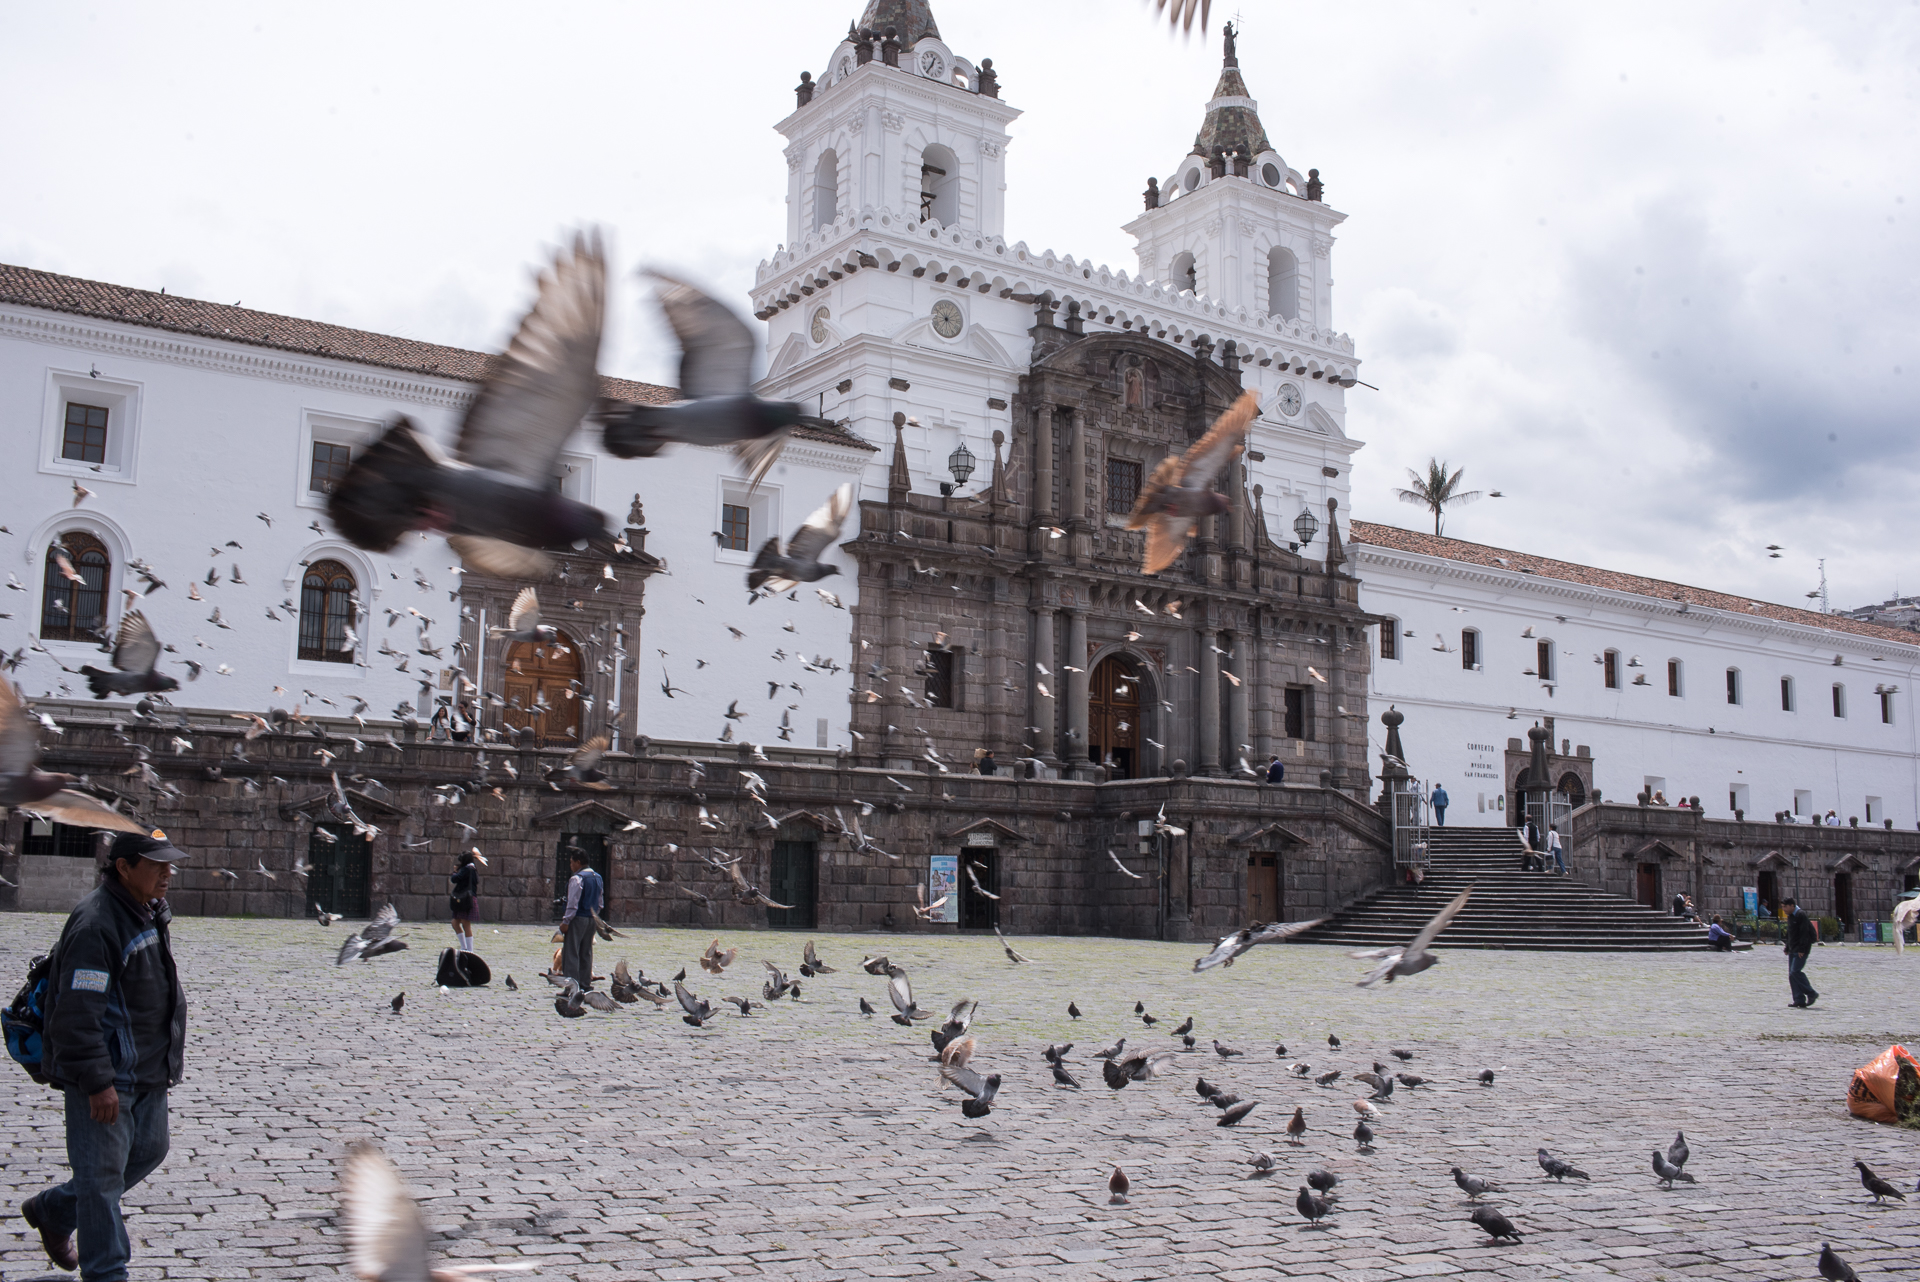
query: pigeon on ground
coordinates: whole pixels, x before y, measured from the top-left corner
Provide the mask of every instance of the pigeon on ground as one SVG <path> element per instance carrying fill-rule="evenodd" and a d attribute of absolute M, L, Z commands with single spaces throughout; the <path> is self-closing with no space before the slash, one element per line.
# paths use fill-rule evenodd
<path fill-rule="evenodd" d="M 1215 1038 L 1213 1045 L 1217 1055 L 1224 1059 L 1244 1055 L 1244 1051 L 1227 1046 Z"/>
<path fill-rule="evenodd" d="M 1512 1223 L 1500 1212 L 1493 1207 L 1482 1206 L 1475 1209 L 1469 1218 L 1495 1241 L 1510 1239 L 1517 1242 L 1522 1236 Z"/>
<path fill-rule="evenodd" d="M 1003 1078 L 998 1073 L 982 1076 L 970 1068 L 961 1065 L 946 1063 L 939 1068 L 942 1079 L 971 1097 L 962 1102 L 962 1113 L 966 1118 L 977 1119 L 990 1115 L 992 1102 L 996 1097 Z"/>
<path fill-rule="evenodd" d="M 1404 1062 L 1409 1061 L 1414 1057 L 1413 1052 L 1401 1049 L 1392 1049 L 1390 1052 L 1394 1057 Z"/>
<path fill-rule="evenodd" d="M 839 536 L 853 505 L 853 484 L 849 482 L 840 486 L 821 507 L 815 510 L 790 538 L 783 553 L 777 535 L 768 538 L 757 554 L 747 578 L 749 591 L 776 594 L 787 592 L 802 582 L 812 582 L 841 572 L 837 566 L 821 563 L 819 557 L 829 550 Z"/>
<path fill-rule="evenodd" d="M 1337 1050 L 1341 1047 L 1342 1043 L 1339 1037 L 1335 1034 L 1330 1033 L 1327 1038 L 1327 1043 L 1331 1049 Z"/>
<path fill-rule="evenodd" d="M 1258 398 L 1249 390 L 1215 420 L 1209 430 L 1182 455 L 1163 458 L 1141 490 L 1125 527 L 1130 530 L 1147 530 L 1141 572 L 1154 575 L 1170 566 L 1185 549 L 1199 519 L 1227 512 L 1231 502 L 1213 486 L 1232 461 L 1242 452 L 1248 426 L 1258 414 Z"/>
<path fill-rule="evenodd" d="M 1240 1102 L 1240 1096 L 1220 1090 L 1210 1097 L 1209 1101 L 1215 1108 L 1223 1111 Z"/>
<path fill-rule="evenodd" d="M 518 991 L 518 986 L 512 975 L 508 974 L 505 980 L 505 987 L 512 991 Z"/>
<path fill-rule="evenodd" d="M 390 1003 L 391 1010 L 396 1014 L 401 1013 L 405 999 L 405 993 L 403 990 L 393 998 Z"/>
<path fill-rule="evenodd" d="M 1256 923 L 1232 934 L 1222 937 L 1209 954 L 1196 960 L 1193 970 L 1200 972 L 1219 966 L 1226 966 L 1257 945 L 1278 943 L 1320 924 L 1325 919 L 1316 919 L 1312 921 L 1265 924 Z"/>
<path fill-rule="evenodd" d="M 1362 1150 L 1370 1149 L 1376 1136 L 1363 1117 L 1356 1125 L 1352 1136 Z"/>
<path fill-rule="evenodd" d="M 1043 1059 L 1050 1063 L 1059 1064 L 1064 1064 L 1067 1056 L 1075 1044 L 1070 1042 L 1063 1045 L 1052 1043 L 1043 1051 Z"/>
<path fill-rule="evenodd" d="M 1110 1197 L 1109 1204 L 1123 1204 L 1127 1202 L 1131 1183 L 1122 1169 L 1117 1164 L 1113 1169 L 1108 1182 Z"/>
<path fill-rule="evenodd" d="M 1316 1225 L 1332 1208 L 1331 1203 L 1316 1194 L 1307 1186 L 1303 1184 L 1299 1188 L 1296 1200 L 1296 1209 L 1308 1220 L 1310 1225 Z"/>
<path fill-rule="evenodd" d="M 1226 1109 L 1215 1124 L 1220 1127 L 1228 1127 L 1235 1126 L 1249 1114 L 1257 1105 L 1257 1101 L 1241 1101 Z"/>
<path fill-rule="evenodd" d="M 1082 1084 L 1076 1079 L 1058 1062 L 1053 1062 L 1051 1066 L 1053 1080 L 1058 1085 L 1077 1088 Z"/>
<path fill-rule="evenodd" d="M 1301 1137 L 1306 1133 L 1307 1128 L 1302 1107 L 1297 1106 L 1294 1114 L 1285 1127 L 1290 1143 L 1297 1144 L 1302 1142 Z"/>
<path fill-rule="evenodd" d="M 1455 1166 L 1450 1169 L 1456 1185 L 1465 1192 L 1470 1200 L 1477 1200 L 1488 1192 L 1500 1192 L 1504 1191 L 1500 1186 L 1487 1179 L 1466 1174 L 1460 1167 Z"/>
<path fill-rule="evenodd" d="M 1696 1183 L 1695 1178 L 1670 1162 L 1659 1149 L 1653 1149 L 1652 1154 L 1652 1165 L 1657 1178 L 1670 1189 L 1675 1179 L 1690 1183 Z"/>
<path fill-rule="evenodd" d="M 179 690 L 181 685 L 176 678 L 157 673 L 155 669 L 164 648 L 141 611 L 129 611 L 122 618 L 112 650 L 112 672 L 86 665 L 79 668 L 96 699 Z"/>
<path fill-rule="evenodd" d="M 803 404 L 764 400 L 749 393 L 759 340 L 733 310 L 691 285 L 651 270 L 658 302 L 682 349 L 678 386 L 683 399 L 666 405 L 604 406 L 600 414 L 607 451 L 621 458 L 650 457 L 669 441 L 701 445 L 730 445 L 755 488 L 780 456 L 790 429 L 806 415 Z"/>
<path fill-rule="evenodd" d="M 859 1009 L 861 1014 L 866 1017 L 871 1017 L 876 1013 L 875 1009 L 865 997 L 859 998 Z"/>
<path fill-rule="evenodd" d="M 1195 1091 L 1203 1100 L 1209 1100 L 1220 1093 L 1220 1088 L 1209 1082 L 1202 1076 L 1196 1078 Z"/>
<path fill-rule="evenodd" d="M 1858 1282 L 1858 1276 L 1851 1266 L 1833 1251 L 1829 1243 L 1823 1242 L 1818 1261 L 1818 1267 L 1821 1277 L 1829 1282 Z"/>
<path fill-rule="evenodd" d="M 556 642 L 559 636 L 558 629 L 543 623 L 536 588 L 527 585 L 518 592 L 510 608 L 507 627 L 494 626 L 489 628 L 489 639 L 546 644 Z"/>
<path fill-rule="evenodd" d="M 452 1282 L 489 1273 L 534 1271 L 540 1261 L 435 1267 L 428 1248 L 428 1229 L 413 1197 L 408 1193 L 391 1163 L 369 1142 L 353 1144 L 342 1179 L 341 1206 L 349 1255 L 348 1268 L 356 1278 L 401 1282 Z"/>
<path fill-rule="evenodd" d="M 1306 1180 L 1309 1185 L 1324 1196 L 1332 1197 L 1331 1190 L 1340 1182 L 1336 1174 L 1322 1169 L 1316 1168 L 1308 1173 Z"/>
<path fill-rule="evenodd" d="M 1356 951 L 1350 956 L 1379 962 L 1374 970 L 1357 983 L 1360 987 L 1370 988 L 1383 981 L 1391 983 L 1395 977 L 1411 977 L 1438 963 L 1439 959 L 1429 951 L 1429 946 L 1445 927 L 1465 906 L 1473 890 L 1470 885 L 1431 918 L 1410 944 L 1403 947 Z"/>
<path fill-rule="evenodd" d="M 1537 1160 L 1546 1175 L 1559 1181 L 1569 1177 L 1588 1181 L 1591 1177 L 1585 1172 L 1556 1157 L 1542 1147 L 1537 1150 Z"/>
<path fill-rule="evenodd" d="M 1076 1003 L 1070 1000 L 1068 1008 L 1068 1013 L 1071 1019 L 1076 1020 L 1082 1018 L 1082 1013 L 1078 1008 Z"/>
<path fill-rule="evenodd" d="M 1892 1197 L 1902 1201 L 1906 1200 L 1904 1192 L 1876 1174 L 1864 1161 L 1856 1160 L 1854 1164 L 1859 1169 L 1862 1186 L 1872 1194 L 1876 1203 L 1880 1203 L 1887 1197 Z"/>
<path fill-rule="evenodd" d="M 1275 1053 L 1277 1058 L 1285 1058 L 1288 1053 L 1288 1049 L 1284 1044 L 1276 1045 Z"/>
<path fill-rule="evenodd" d="M 1113 1046 L 1094 1052 L 1095 1057 L 1108 1060 L 1115 1058 L 1122 1053 L 1127 1043 L 1127 1039 L 1123 1036 Z"/>
<path fill-rule="evenodd" d="M 1192 1031 L 1194 1024 L 1193 1016 L 1189 1016 L 1183 1023 L 1171 1030 L 1171 1035 L 1174 1036 L 1184 1037 Z"/>
<path fill-rule="evenodd" d="M 1483 1070 L 1478 1074 L 1477 1079 L 1482 1086 L 1490 1086 L 1494 1083 L 1495 1077 L 1494 1070 Z"/>
<path fill-rule="evenodd" d="M 1666 1154 L 1667 1161 L 1675 1167 L 1684 1167 L 1690 1156 L 1690 1150 L 1687 1145 L 1683 1131 L 1679 1131 L 1668 1147 Z"/>
<path fill-rule="evenodd" d="M 1315 1076 L 1314 1080 L 1317 1085 L 1324 1087 L 1331 1087 L 1341 1075 L 1341 1070 L 1334 1069 Z"/>
<path fill-rule="evenodd" d="M 1278 1163 L 1271 1153 L 1263 1151 L 1248 1158 L 1253 1177 L 1262 1177 L 1270 1175 L 1277 1169 Z"/>
<path fill-rule="evenodd" d="M 39 755 L 38 722 L 23 705 L 10 679 L 0 678 L 0 808 L 11 807 L 28 810 L 70 826 L 144 833 L 149 828 L 110 808 L 106 803 L 74 788 L 83 781 L 72 775 L 39 771 L 37 764 Z"/>
<path fill-rule="evenodd" d="M 328 499 L 328 512 L 337 530 L 358 548 L 388 552 L 411 530 L 440 530 L 468 568 L 507 578 L 542 577 L 553 562 L 539 549 L 610 537 L 606 517 L 596 509 L 565 496 L 553 481 L 561 472 L 560 453 L 600 394 L 597 364 L 604 314 L 606 267 L 597 237 L 578 236 L 540 281 L 538 296 L 503 356 L 496 358 L 462 422 L 453 460 L 404 416 L 357 456 Z"/>
<path fill-rule="evenodd" d="M 722 1000 L 734 1005 L 738 1008 L 741 1017 L 748 1017 L 754 1008 L 767 1009 L 764 1004 L 745 997 L 724 996 Z"/>

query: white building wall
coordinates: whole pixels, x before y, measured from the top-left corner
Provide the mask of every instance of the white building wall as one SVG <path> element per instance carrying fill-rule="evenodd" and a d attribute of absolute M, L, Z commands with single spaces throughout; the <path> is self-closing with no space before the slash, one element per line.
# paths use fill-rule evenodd
<path fill-rule="evenodd" d="M 1509 819 L 1495 804 L 1503 794 L 1507 741 L 1551 715 L 1556 743 L 1591 748 L 1594 783 L 1608 801 L 1630 802 L 1651 779 L 1670 801 L 1697 795 L 1710 817 L 1731 818 L 1730 796 L 1743 788 L 1747 817 L 1767 819 L 1805 793 L 1801 808 L 1867 820 L 1867 797 L 1881 798 L 1876 814 L 1904 828 L 1920 820 L 1920 737 L 1912 695 L 1920 648 L 1843 632 L 1694 607 L 1680 614 L 1674 602 L 1359 544 L 1355 563 L 1365 610 L 1398 621 L 1398 658 L 1380 659 L 1378 628 L 1368 630 L 1373 652 L 1370 737 L 1376 755 L 1384 741 L 1378 715 L 1391 703 L 1407 716 L 1400 732 L 1410 771 L 1428 785 L 1445 784 L 1450 796 L 1449 824 L 1498 825 Z M 1557 671 L 1551 692 L 1533 675 L 1538 639 L 1552 640 Z M 1463 628 L 1480 631 L 1480 671 L 1465 670 L 1459 649 Z M 1610 649 L 1619 654 L 1621 689 L 1606 689 L 1604 655 Z M 1894 686 L 1891 724 L 1883 723 L 1876 686 Z M 1833 716 L 1830 695 L 1835 682 L 1846 686 L 1846 717 Z M 1741 703 L 1727 703 L 1727 668 L 1741 672 Z M 1781 709 L 1780 678 L 1794 679 L 1796 710 Z M 1668 694 L 1668 660 L 1681 662 L 1681 695 Z"/>

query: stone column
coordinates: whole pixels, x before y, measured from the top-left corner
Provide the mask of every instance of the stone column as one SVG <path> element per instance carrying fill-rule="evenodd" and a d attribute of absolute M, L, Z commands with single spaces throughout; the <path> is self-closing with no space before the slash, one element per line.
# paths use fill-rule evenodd
<path fill-rule="evenodd" d="M 1059 763 L 1055 712 L 1054 683 L 1058 678 L 1053 609 L 1043 602 L 1033 610 L 1033 645 L 1028 675 L 1030 726 L 1039 728 L 1031 732 L 1034 754 L 1051 766 Z M 1041 676 L 1038 667 L 1041 663 L 1054 672 L 1052 676 Z M 1041 693 L 1044 685 L 1049 693 Z"/>
<path fill-rule="evenodd" d="M 897 754 L 898 734 L 886 730 L 887 725 L 895 723 L 897 714 L 894 709 L 901 705 L 900 686 L 905 685 L 911 688 L 914 678 L 907 645 L 905 593 L 891 593 L 894 608 L 889 611 L 885 627 L 884 666 L 891 670 L 884 681 L 873 683 L 881 688 L 884 700 L 877 706 L 881 712 L 882 756 L 888 758 Z"/>
<path fill-rule="evenodd" d="M 1085 610 L 1075 609 L 1069 611 L 1069 635 L 1065 663 L 1081 670 L 1063 672 L 1068 701 L 1067 716 L 1068 729 L 1066 759 L 1070 764 L 1081 765 L 1091 759 L 1089 740 L 1089 674 L 1085 667 L 1087 660 L 1087 619 Z"/>
<path fill-rule="evenodd" d="M 1272 625 L 1271 620 L 1257 616 L 1249 640 L 1253 648 L 1252 678 L 1256 688 L 1253 698 L 1255 722 L 1254 728 L 1255 766 L 1263 771 L 1276 750 L 1274 724 L 1275 718 L 1272 649 L 1274 641 L 1267 631 Z"/>
<path fill-rule="evenodd" d="M 1036 517 L 1051 519 L 1054 513 L 1053 498 L 1054 485 L 1053 480 L 1053 408 L 1049 403 L 1037 409 L 1034 437 L 1035 454 L 1033 512 Z M 1042 549 L 1047 545 L 1044 537 L 1039 544 Z"/>
<path fill-rule="evenodd" d="M 1237 768 L 1240 756 L 1253 752 L 1248 733 L 1251 689 L 1251 674 L 1254 665 L 1250 661 L 1251 638 L 1242 633 L 1235 633 L 1232 648 L 1234 656 L 1230 670 L 1241 680 L 1228 693 L 1228 727 L 1230 766 Z"/>
<path fill-rule="evenodd" d="M 1083 413 L 1075 411 L 1069 417 L 1069 452 L 1063 499 L 1064 513 L 1070 523 L 1084 523 L 1086 516 L 1086 433 Z"/>
<path fill-rule="evenodd" d="M 1245 467 L 1243 459 L 1237 459 L 1229 464 L 1227 495 L 1230 503 L 1228 527 L 1228 543 L 1230 548 L 1244 552 L 1248 546 L 1248 497 L 1244 480 Z"/>
<path fill-rule="evenodd" d="M 1010 772 L 1015 754 L 1012 750 L 1014 742 L 1010 741 L 1008 724 L 1009 700 L 1005 687 L 1007 679 L 1007 634 L 1004 617 L 1004 606 L 995 605 L 993 621 L 988 629 L 986 675 L 989 715 L 989 745 L 1006 763 Z"/>
<path fill-rule="evenodd" d="M 1196 774 L 1214 776 L 1220 774 L 1220 683 L 1218 655 L 1213 652 L 1219 633 L 1213 628 L 1201 628 L 1196 633 L 1199 643 L 1199 695 L 1197 723 L 1199 739 L 1196 756 Z"/>

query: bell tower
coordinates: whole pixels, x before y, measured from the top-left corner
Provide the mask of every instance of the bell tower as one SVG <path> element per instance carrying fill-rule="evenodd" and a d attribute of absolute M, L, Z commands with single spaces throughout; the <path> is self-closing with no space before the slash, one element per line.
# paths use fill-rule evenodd
<path fill-rule="evenodd" d="M 1229 23 L 1224 31 L 1223 68 L 1191 151 L 1165 179 L 1149 179 L 1145 212 L 1124 228 L 1135 237 L 1141 276 L 1187 289 L 1223 305 L 1324 330 L 1332 329 L 1330 256 L 1333 230 L 1346 216 L 1324 204 L 1317 169 L 1304 176 L 1290 167 L 1270 142 L 1238 65 L 1235 30 Z"/>

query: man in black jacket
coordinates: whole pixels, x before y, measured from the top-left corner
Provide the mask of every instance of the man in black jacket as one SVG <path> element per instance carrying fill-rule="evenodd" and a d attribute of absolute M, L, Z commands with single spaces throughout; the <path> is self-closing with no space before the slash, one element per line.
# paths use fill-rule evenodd
<path fill-rule="evenodd" d="M 164 901 L 174 866 L 188 857 L 156 830 L 150 834 L 120 834 L 112 844 L 103 882 L 72 913 L 55 948 L 46 997 L 43 1070 L 64 1096 L 70 1180 L 28 1199 L 21 1211 L 55 1265 L 68 1270 L 80 1267 L 83 1282 L 125 1282 L 131 1251 L 119 1205 L 122 1194 L 155 1170 L 168 1151 L 167 1092 L 183 1078 L 186 1003 L 169 945 L 170 911 Z"/>
<path fill-rule="evenodd" d="M 1812 947 L 1818 940 L 1818 927 L 1799 906 L 1794 898 L 1788 897 L 1781 902 L 1790 910 L 1787 921 L 1785 948 L 1789 962 L 1789 979 L 1793 1007 L 1811 1007 L 1819 996 L 1804 973 L 1804 968 Z"/>

